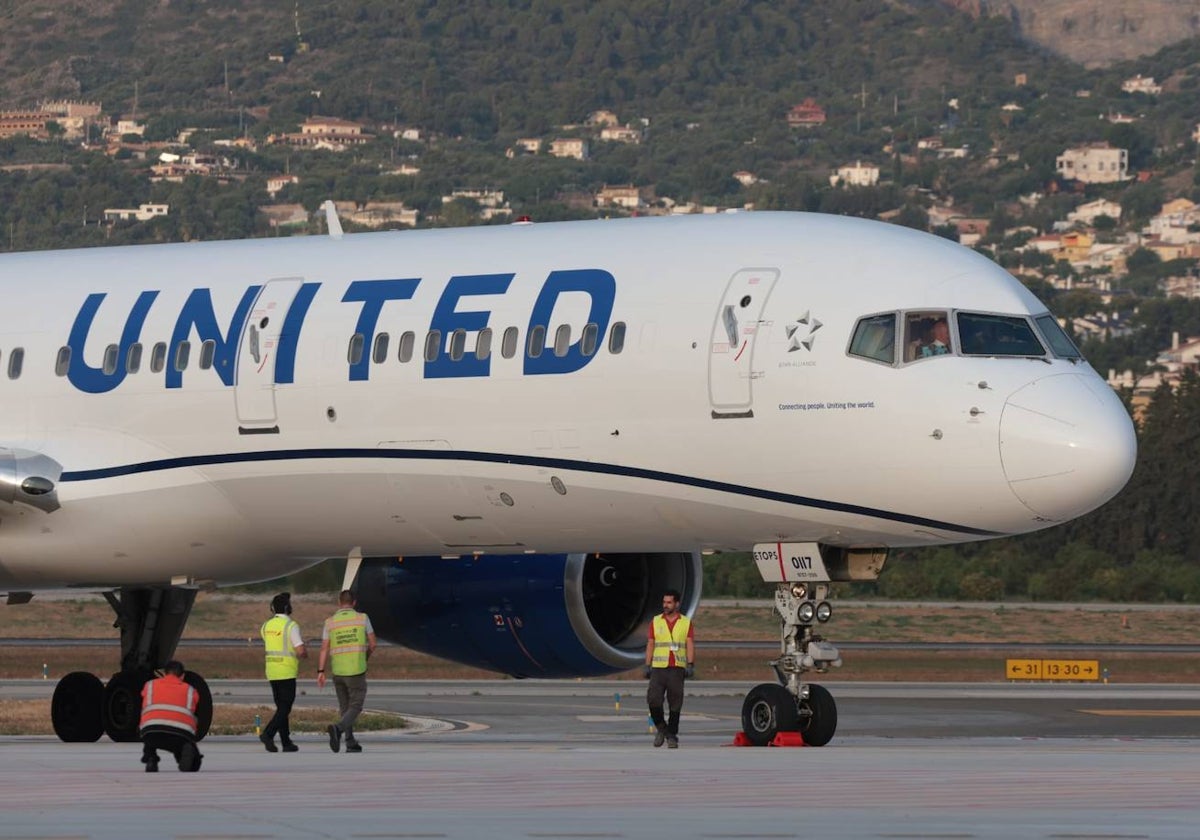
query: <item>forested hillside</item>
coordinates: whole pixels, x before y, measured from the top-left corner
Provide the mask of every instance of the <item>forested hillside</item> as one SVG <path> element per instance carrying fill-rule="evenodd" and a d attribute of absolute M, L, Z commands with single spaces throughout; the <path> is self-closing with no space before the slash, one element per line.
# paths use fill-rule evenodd
<path fill-rule="evenodd" d="M 500 193 L 510 215 L 528 214 L 541 221 L 609 214 L 594 198 L 607 185 L 631 184 L 661 213 L 682 205 L 816 211 L 879 218 L 957 238 L 956 217 L 987 231 L 974 245 L 1020 276 L 1061 317 L 1122 313 L 1132 330 L 1080 341 L 1097 370 L 1147 370 L 1174 333 L 1200 336 L 1200 302 L 1163 296 L 1162 283 L 1195 274 L 1197 259 L 1161 257 L 1138 244 L 1147 223 L 1172 199 L 1200 200 L 1194 132 L 1200 119 L 1200 41 L 1188 39 L 1149 56 L 1091 70 L 1027 41 L 1012 15 L 968 14 L 941 0 L 482 0 L 470 4 L 411 0 L 275 0 L 248 4 L 232 0 L 33 0 L 0 4 L 0 109 L 23 112 L 50 98 L 102 103 L 105 125 L 90 124 L 82 142 L 65 140 L 59 125 L 42 137 L 0 138 L 0 251 L 316 232 L 317 222 L 287 230 L 268 221 L 262 207 L 276 201 L 311 212 L 324 200 L 398 203 L 420 215 L 421 226 L 484 223 L 478 199 L 453 197 L 462 188 Z M 1200 454 L 1200 390 L 1191 379 L 1176 392 L 1158 393 L 1146 417 L 1141 460 L 1128 490 L 1104 509 L 1075 523 L 1017 540 L 898 554 L 875 591 L 908 597 L 1019 597 L 1200 598 L 1200 517 L 1191 465 Z M 1130 245 L 1122 269 L 1081 267 L 1028 246 L 1033 238 L 1056 231 L 1079 205 L 1100 198 L 1119 207 L 1087 233 L 1101 246 Z M 1055 160 L 1065 149 L 1104 143 L 1128 152 L 1129 176 L 1117 183 L 1086 185 L 1060 177 Z M 303 149 L 279 140 L 317 115 L 361 122 L 365 141 L 347 151 Z M 165 150 L 231 159 L 219 177 L 151 178 L 158 156 Z M 708 566 L 713 592 L 755 589 L 744 580 L 747 564 L 716 557 Z M 831 171 L 860 161 L 878 167 L 879 182 L 847 189 L 830 185 Z M 171 212 L 146 223 L 106 223 L 104 209 L 164 203 Z M 609 110 L 638 142 L 602 142 L 587 118 Z M 591 141 L 587 158 L 556 157 L 541 146 L 564 137 Z M 816 125 L 788 125 L 789 110 L 806 99 L 819 105 L 825 119 Z M 1145 76 L 1162 83 L 1154 95 L 1122 89 L 1125 79 Z M 122 137 L 115 118 L 124 116 L 139 132 Z M 292 180 L 270 194 L 267 180 L 285 175 Z M 543 150 L 522 154 L 520 139 Z"/>

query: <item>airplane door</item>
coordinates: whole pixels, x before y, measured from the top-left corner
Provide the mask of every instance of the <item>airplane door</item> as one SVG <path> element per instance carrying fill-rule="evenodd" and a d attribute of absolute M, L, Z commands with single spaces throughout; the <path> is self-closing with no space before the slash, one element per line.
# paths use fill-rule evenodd
<path fill-rule="evenodd" d="M 780 272 L 775 268 L 741 269 L 730 278 L 716 314 L 710 340 L 709 367 L 709 392 L 713 418 L 752 417 L 752 382 L 757 374 L 753 366 L 755 348 L 761 318 L 768 298 Z"/>
<path fill-rule="evenodd" d="M 275 372 L 276 352 L 285 317 L 292 300 L 303 283 L 303 278 L 281 278 L 268 281 L 261 290 L 247 319 L 239 344 L 235 393 L 237 418 L 240 434 L 270 434 L 279 432 L 275 399 Z"/>

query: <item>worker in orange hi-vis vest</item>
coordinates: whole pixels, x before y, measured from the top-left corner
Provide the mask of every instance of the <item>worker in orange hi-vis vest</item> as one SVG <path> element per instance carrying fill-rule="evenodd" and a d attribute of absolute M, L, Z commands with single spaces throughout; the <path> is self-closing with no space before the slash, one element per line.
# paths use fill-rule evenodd
<path fill-rule="evenodd" d="M 185 669 L 181 662 L 172 659 L 164 665 L 162 677 L 148 681 L 142 688 L 142 708 L 139 731 L 144 746 L 142 759 L 147 773 L 157 772 L 159 761 L 157 750 L 162 749 L 173 754 L 181 771 L 194 772 L 200 768 L 202 756 L 196 748 L 198 692 L 184 680 Z"/>

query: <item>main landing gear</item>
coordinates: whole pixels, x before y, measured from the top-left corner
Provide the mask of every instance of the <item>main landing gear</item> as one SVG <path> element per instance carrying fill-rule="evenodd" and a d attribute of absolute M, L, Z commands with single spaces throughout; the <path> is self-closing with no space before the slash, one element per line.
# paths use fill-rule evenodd
<path fill-rule="evenodd" d="M 118 596 L 108 591 L 105 596 L 117 616 L 114 626 L 121 631 L 121 667 L 105 684 L 94 674 L 82 671 L 69 673 L 58 682 L 52 699 L 51 714 L 55 733 L 63 742 L 95 742 L 104 734 L 119 742 L 137 741 L 141 707 L 141 688 L 173 656 L 196 596 L 196 590 L 173 587 L 121 588 Z M 211 693 L 205 680 L 198 674 L 188 671 L 183 678 L 199 693 L 197 738 L 204 738 L 211 724 L 213 707 Z"/>
<path fill-rule="evenodd" d="M 831 695 L 823 686 L 801 682 L 801 675 L 810 670 L 823 674 L 831 667 L 840 667 L 842 663 L 838 649 L 815 634 L 815 623 L 824 623 L 831 617 L 832 608 L 826 599 L 829 592 L 829 583 L 782 582 L 777 584 L 774 607 L 782 620 L 780 657 L 771 662 L 779 682 L 759 684 L 746 695 L 742 710 L 743 734 L 755 746 L 767 746 L 780 732 L 799 732 L 805 745 L 824 746 L 832 739 L 837 726 L 837 708 Z"/>

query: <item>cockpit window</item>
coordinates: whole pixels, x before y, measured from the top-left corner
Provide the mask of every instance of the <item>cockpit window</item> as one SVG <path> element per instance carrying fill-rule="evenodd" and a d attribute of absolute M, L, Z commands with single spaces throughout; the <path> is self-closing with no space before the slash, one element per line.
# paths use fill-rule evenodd
<path fill-rule="evenodd" d="M 858 322 L 849 347 L 849 354 L 889 364 L 895 364 L 895 354 L 896 315 L 891 313 L 863 318 Z"/>
<path fill-rule="evenodd" d="M 925 311 L 905 313 L 905 361 L 912 361 L 921 358 L 954 354 L 954 349 L 946 311 Z"/>
<path fill-rule="evenodd" d="M 1083 357 L 1080 352 L 1052 315 L 1047 313 L 1034 318 L 1043 338 L 1049 345 L 1055 356 L 1065 359 L 1078 359 Z"/>
<path fill-rule="evenodd" d="M 1025 317 L 969 313 L 963 312 L 957 314 L 958 329 L 962 344 L 962 352 L 966 355 L 995 356 L 1046 356 L 1046 350 L 1036 335 L 1029 321 Z"/>

